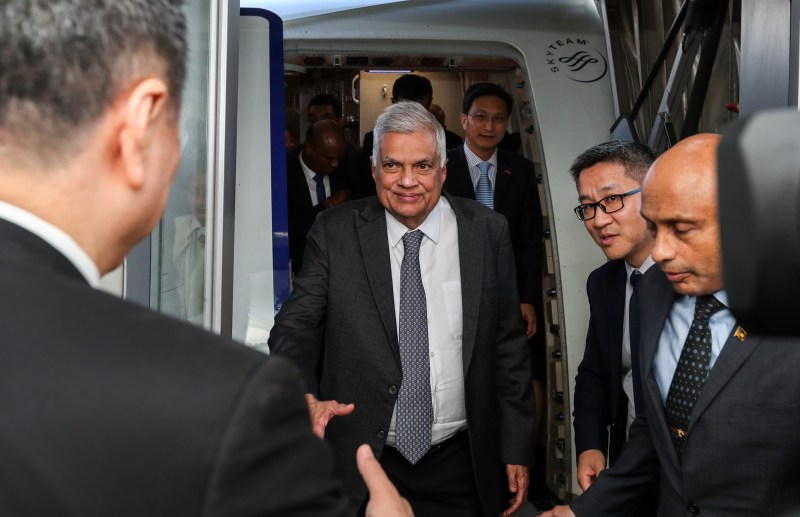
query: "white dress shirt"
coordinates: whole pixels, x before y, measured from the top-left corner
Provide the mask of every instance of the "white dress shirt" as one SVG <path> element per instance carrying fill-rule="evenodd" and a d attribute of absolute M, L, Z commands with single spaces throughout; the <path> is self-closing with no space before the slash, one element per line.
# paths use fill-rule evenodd
<path fill-rule="evenodd" d="M 628 409 L 626 429 L 626 434 L 636 415 L 634 399 L 631 352 L 630 343 L 629 312 L 630 301 L 633 291 L 630 279 L 634 271 L 638 271 L 644 274 L 649 268 L 655 264 L 651 256 L 648 256 L 639 268 L 634 268 L 625 261 L 626 275 L 626 288 L 624 312 L 623 333 L 622 364 L 621 372 L 623 389 L 628 399 Z"/>
<path fill-rule="evenodd" d="M 422 281 L 426 295 L 430 365 L 430 378 L 433 407 L 432 444 L 440 443 L 466 427 L 466 417 L 462 355 L 462 334 L 463 320 L 457 225 L 456 216 L 446 199 L 442 197 L 419 228 L 424 234 L 420 247 L 419 257 Z M 386 220 L 391 259 L 391 267 L 396 324 L 399 330 L 399 307 L 401 266 L 404 253 L 402 238 L 409 230 L 386 211 Z M 395 407 L 387 438 L 387 445 L 396 446 L 396 411 Z"/>
<path fill-rule="evenodd" d="M 35 234 L 45 241 L 68 259 L 82 275 L 91 287 L 96 288 L 99 283 L 99 272 L 97 266 L 85 251 L 79 246 L 75 240 L 62 230 L 33 214 L 16 206 L 0 201 L 0 217 Z"/>
<path fill-rule="evenodd" d="M 468 167 L 472 182 L 473 188 L 477 190 L 477 184 L 481 174 L 480 168 L 477 166 L 484 161 L 469 149 L 466 143 L 464 143 L 464 150 Z M 492 192 L 494 193 L 496 176 L 497 174 L 497 151 L 495 148 L 495 151 L 488 161 L 490 164 L 488 175 Z"/>
<path fill-rule="evenodd" d="M 686 295 L 677 298 L 672 307 L 661 334 L 653 364 L 654 373 L 664 403 L 666 403 L 670 385 L 693 320 L 696 301 L 696 297 Z M 736 323 L 736 319 L 727 308 L 728 302 L 727 294 L 723 289 L 712 294 L 716 299 L 725 305 L 725 309 L 719 311 L 710 317 L 709 326 L 712 337 L 712 345 L 708 371 L 710 373 Z"/>
<path fill-rule="evenodd" d="M 298 157 L 300 164 L 306 179 L 313 207 L 317 205 L 323 200 L 317 200 L 317 184 L 314 178 L 317 174 L 306 165 L 303 160 L 303 152 L 301 151 Z M 330 179 L 329 175 L 322 175 L 325 188 L 326 198 L 331 196 L 331 192 Z"/>

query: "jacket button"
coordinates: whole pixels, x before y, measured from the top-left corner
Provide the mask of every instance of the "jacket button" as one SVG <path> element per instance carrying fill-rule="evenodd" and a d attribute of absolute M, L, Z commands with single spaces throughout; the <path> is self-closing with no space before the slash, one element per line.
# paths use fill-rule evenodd
<path fill-rule="evenodd" d="M 393 385 L 390 385 L 388 389 L 388 393 L 391 395 L 395 395 L 398 393 L 398 389 L 397 386 Z"/>
<path fill-rule="evenodd" d="M 700 510 L 699 507 L 694 504 L 691 503 L 687 505 L 687 510 L 689 515 L 694 516 L 699 515 Z"/>
<path fill-rule="evenodd" d="M 376 434 L 377 438 L 381 440 L 384 440 L 386 436 L 386 432 L 383 430 L 379 430 Z"/>

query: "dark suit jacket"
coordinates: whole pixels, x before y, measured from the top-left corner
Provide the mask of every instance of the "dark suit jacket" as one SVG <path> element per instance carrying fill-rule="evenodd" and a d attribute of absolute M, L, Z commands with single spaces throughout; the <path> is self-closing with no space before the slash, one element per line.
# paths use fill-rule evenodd
<path fill-rule="evenodd" d="M 310 430 L 307 410 L 294 369 L 291 365 L 90 288 L 72 264 L 38 236 L 0 219 L 0 415 L 0 515 L 120 516 L 345 515 L 346 499 L 342 496 L 340 482 L 334 477 L 332 455 Z"/>
<path fill-rule="evenodd" d="M 678 459 L 667 428 L 664 406 L 652 369 L 654 357 L 662 330 L 676 296 L 671 285 L 663 275 L 648 275 L 642 279 L 640 294 L 647 303 L 642 306 L 641 362 L 645 416 L 637 417 L 631 427 L 628 441 L 614 467 L 603 472 L 589 490 L 570 505 L 579 517 L 586 515 L 623 515 L 644 485 L 660 474 L 660 498 L 659 515 L 670 516 L 693 514 L 713 516 L 795 515 L 800 511 L 800 494 L 795 483 L 800 477 L 800 378 L 800 344 L 797 340 L 766 338 L 749 335 L 742 341 L 731 333 L 712 369 L 691 415 L 682 461 Z"/>
<path fill-rule="evenodd" d="M 316 217 L 324 208 L 322 204 L 314 205 L 310 193 L 306 179 L 299 161 L 299 157 L 303 147 L 302 145 L 295 148 L 287 157 L 287 191 L 289 246 L 290 258 L 292 262 L 292 270 L 295 275 L 301 270 L 306 242 L 306 237 Z M 330 176 L 331 193 L 350 188 L 347 175 L 340 165 L 340 169 Z"/>
<path fill-rule="evenodd" d="M 318 392 L 320 399 L 355 403 L 355 413 L 330 420 L 325 436 L 335 451 L 338 467 L 354 508 L 359 507 L 365 496 L 365 486 L 358 475 L 353 457 L 358 444 L 370 443 L 377 456 L 381 455 L 403 375 L 399 352 L 385 211 L 375 196 L 328 210 L 320 215 L 310 233 L 304 269 L 294 283 L 294 291 L 277 316 L 269 341 L 272 353 L 292 357 L 305 375 L 310 391 Z M 500 464 L 530 464 L 534 417 L 529 354 L 519 320 L 510 242 L 505 219 L 475 202 L 448 197 L 457 219 L 463 308 L 463 362 L 468 431 L 476 481 L 485 515 L 495 517 L 499 512 Z M 325 343 L 321 380 L 317 381 L 316 364 Z"/>
<path fill-rule="evenodd" d="M 603 451 L 611 465 L 616 460 L 626 439 L 627 409 L 627 397 L 622 389 L 621 374 L 622 343 L 626 282 L 626 268 L 623 260 L 612 260 L 590 273 L 587 283 L 587 292 L 590 308 L 590 317 L 583 359 L 579 365 L 575 383 L 573 421 L 575 433 L 576 457 L 587 450 L 596 449 Z M 611 436 L 609 446 L 609 427 Z"/>
<path fill-rule="evenodd" d="M 541 287 L 542 255 L 542 215 L 538 190 L 533 163 L 523 157 L 502 149 L 498 149 L 498 167 L 494 191 L 494 210 L 506 216 L 515 257 L 519 297 L 521 302 L 540 305 L 542 296 Z M 448 150 L 447 177 L 444 186 L 445 191 L 455 196 L 475 199 L 475 192 L 469 172 L 463 146 L 458 146 Z"/>

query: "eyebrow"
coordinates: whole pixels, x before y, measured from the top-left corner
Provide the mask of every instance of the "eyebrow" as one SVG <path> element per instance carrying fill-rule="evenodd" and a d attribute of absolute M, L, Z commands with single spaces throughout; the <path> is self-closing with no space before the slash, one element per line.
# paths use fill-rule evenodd
<path fill-rule="evenodd" d="M 616 191 L 620 191 L 621 194 L 622 187 L 615 183 L 606 185 L 602 186 L 599 190 L 600 193 L 605 192 Z M 582 202 L 586 201 L 595 202 L 587 195 L 579 195 L 579 201 Z M 613 195 L 613 192 L 610 194 L 608 195 Z M 601 197 L 606 197 L 605 195 Z"/>

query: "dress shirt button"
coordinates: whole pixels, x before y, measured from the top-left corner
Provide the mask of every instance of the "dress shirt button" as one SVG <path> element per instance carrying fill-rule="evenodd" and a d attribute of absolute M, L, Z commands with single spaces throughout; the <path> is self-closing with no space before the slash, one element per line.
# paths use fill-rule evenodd
<path fill-rule="evenodd" d="M 687 506 L 687 510 L 689 515 L 694 516 L 699 515 L 700 510 L 698 506 L 690 502 Z"/>
<path fill-rule="evenodd" d="M 433 358 L 435 357 L 435 352 L 431 351 L 430 353 L 430 357 Z"/>
<path fill-rule="evenodd" d="M 386 436 L 386 432 L 383 430 L 378 430 L 378 432 L 376 434 L 377 438 L 381 440 L 384 440 Z"/>
<path fill-rule="evenodd" d="M 398 393 L 398 389 L 397 386 L 393 385 L 390 385 L 388 389 L 388 393 L 391 395 L 395 395 Z"/>

